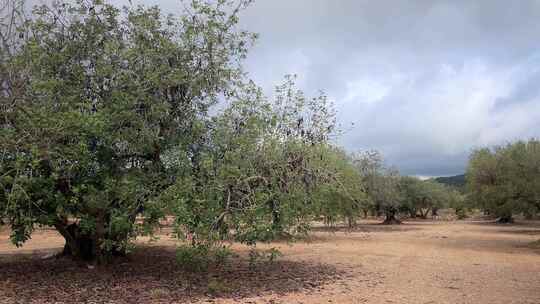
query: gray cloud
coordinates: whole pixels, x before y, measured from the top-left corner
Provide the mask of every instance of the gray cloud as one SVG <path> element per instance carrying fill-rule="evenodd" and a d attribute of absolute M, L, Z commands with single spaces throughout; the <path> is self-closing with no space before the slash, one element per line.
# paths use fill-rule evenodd
<path fill-rule="evenodd" d="M 461 173 L 465 168 L 468 155 L 472 148 L 540 135 L 540 90 L 538 85 L 540 78 L 540 39 L 540 2 L 534 1 L 339 1 L 306 0 L 302 1 L 259 1 L 243 15 L 243 26 L 261 34 L 261 39 L 249 58 L 247 66 L 253 78 L 268 88 L 287 72 L 300 74 L 300 85 L 310 93 L 322 87 L 335 100 L 340 113 L 339 120 L 345 126 L 355 123 L 339 142 L 350 150 L 374 148 L 382 151 L 388 162 L 395 165 L 405 174 L 428 175 L 445 175 Z"/>
<path fill-rule="evenodd" d="M 314 94 L 323 88 L 336 103 L 340 122 L 347 131 L 339 142 L 351 151 L 373 148 L 382 151 L 389 163 L 398 167 L 403 173 L 430 176 L 457 174 L 464 171 L 468 155 L 472 148 L 540 135 L 540 1 L 528 1 L 449 1 L 285 0 L 258 0 L 242 14 L 241 25 L 244 29 L 260 33 L 261 37 L 245 64 L 251 77 L 269 92 L 286 74 L 295 73 L 299 75 L 299 84 L 306 92 Z M 177 12 L 180 6 L 177 1 L 140 0 L 147 4 L 158 4 L 168 12 Z"/>

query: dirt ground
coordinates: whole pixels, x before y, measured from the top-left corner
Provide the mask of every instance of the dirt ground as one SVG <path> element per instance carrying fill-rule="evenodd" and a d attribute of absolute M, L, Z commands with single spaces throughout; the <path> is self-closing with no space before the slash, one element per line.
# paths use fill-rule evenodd
<path fill-rule="evenodd" d="M 540 239 L 540 222 L 522 222 L 511 225 L 500 225 L 484 222 L 463 221 L 453 222 L 417 221 L 398 226 L 381 226 L 372 221 L 363 221 L 353 232 L 342 228 L 332 232 L 325 228 L 315 229 L 309 241 L 301 241 L 293 244 L 277 243 L 266 245 L 260 248 L 278 247 L 284 256 L 275 264 L 262 263 L 254 269 L 246 262 L 247 249 L 239 245 L 232 246 L 240 256 L 228 265 L 210 270 L 208 274 L 190 274 L 180 270 L 174 261 L 174 241 L 163 234 L 158 242 L 148 244 L 146 240 L 140 240 L 138 248 L 128 260 L 120 260 L 105 269 L 92 269 L 66 260 L 42 259 L 44 253 L 61 249 L 63 241 L 53 230 L 40 231 L 22 248 L 18 249 L 8 243 L 8 231 L 0 232 L 0 303 L 173 303 L 422 303 L 475 303 L 517 303 L 540 304 L 540 246 L 531 244 Z"/>

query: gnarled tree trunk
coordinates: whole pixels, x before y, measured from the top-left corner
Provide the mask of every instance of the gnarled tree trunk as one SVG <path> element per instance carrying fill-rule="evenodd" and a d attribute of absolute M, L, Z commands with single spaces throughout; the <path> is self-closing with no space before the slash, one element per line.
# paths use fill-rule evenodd
<path fill-rule="evenodd" d="M 363 209 L 363 218 L 367 218 L 368 216 L 368 214 L 369 210 L 365 209 Z"/>
<path fill-rule="evenodd" d="M 59 233 L 63 236 L 66 242 L 62 254 L 66 256 L 71 256 L 76 259 L 88 261 L 92 261 L 96 258 L 95 249 L 95 242 L 93 237 L 87 234 L 83 233 L 79 226 L 75 223 L 70 224 L 60 223 L 55 223 L 55 227 Z"/>
<path fill-rule="evenodd" d="M 513 219 L 512 215 L 505 215 L 500 217 L 495 221 L 498 223 L 503 224 L 514 223 L 514 219 Z"/>
<path fill-rule="evenodd" d="M 389 210 L 391 211 L 386 211 L 386 217 L 382 224 L 387 225 L 401 224 L 402 223 L 401 221 L 397 219 L 395 215 L 397 213 L 393 210 Z"/>
<path fill-rule="evenodd" d="M 125 256 L 125 251 L 120 248 L 114 248 L 106 253 L 103 249 L 102 244 L 105 239 L 115 239 L 114 237 L 106 234 L 105 231 L 105 222 L 103 217 L 96 222 L 96 228 L 93 234 L 84 233 L 77 223 L 73 223 L 69 224 L 65 221 L 58 221 L 53 225 L 64 238 L 66 243 L 61 254 L 64 256 L 69 256 L 77 260 L 92 262 L 96 262 L 99 264 L 105 264 L 109 262 L 109 258 L 113 256 Z"/>
<path fill-rule="evenodd" d="M 355 228 L 357 224 L 356 219 L 352 216 L 348 216 L 347 219 L 348 228 L 353 229 L 351 228 Z"/>

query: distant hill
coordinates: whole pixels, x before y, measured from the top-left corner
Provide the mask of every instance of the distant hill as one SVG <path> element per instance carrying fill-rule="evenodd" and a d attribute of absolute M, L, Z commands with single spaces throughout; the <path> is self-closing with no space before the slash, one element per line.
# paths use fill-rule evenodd
<path fill-rule="evenodd" d="M 461 175 L 442 177 L 435 178 L 434 180 L 440 183 L 444 184 L 458 188 L 463 189 L 465 186 L 466 181 L 465 180 L 465 176 L 466 175 L 462 174 Z"/>

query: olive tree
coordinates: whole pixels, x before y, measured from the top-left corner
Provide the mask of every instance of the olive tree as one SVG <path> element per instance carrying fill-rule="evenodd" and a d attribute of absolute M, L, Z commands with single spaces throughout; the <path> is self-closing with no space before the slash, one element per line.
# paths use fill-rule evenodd
<path fill-rule="evenodd" d="M 371 202 L 372 209 L 378 214 L 384 214 L 385 218 L 382 224 L 399 224 L 402 222 L 396 217 L 401 208 L 402 202 L 402 195 L 400 187 L 400 177 L 399 173 L 395 168 L 385 167 L 381 154 L 376 151 L 367 151 L 363 153 L 357 154 L 355 163 L 363 179 L 363 183 L 369 199 Z"/>
<path fill-rule="evenodd" d="M 354 227 L 362 211 L 369 210 L 370 202 L 366 192 L 363 178 L 358 169 L 355 163 L 356 159 L 354 154 L 349 154 L 337 147 L 331 146 L 325 146 L 316 169 L 325 174 L 327 180 L 315 189 L 316 201 L 318 203 L 317 216 L 322 217 L 327 225 L 333 225 L 340 221 L 345 220 L 349 228 Z"/>
<path fill-rule="evenodd" d="M 529 213 L 534 213 L 540 210 L 540 142 L 534 138 L 528 141 L 520 141 L 493 148 L 485 148 L 474 151 L 470 157 L 467 172 L 467 179 L 468 199 L 481 208 L 498 217 L 499 222 L 505 223 L 513 221 L 513 215 L 520 212 Z"/>
<path fill-rule="evenodd" d="M 2 27 L 2 48 L 0 108 L 0 158 L 0 210 L 12 228 L 11 240 L 19 246 L 29 239 L 36 225 L 54 226 L 66 241 L 65 253 L 81 258 L 103 261 L 115 253 L 123 253 L 137 234 L 148 232 L 163 213 L 163 206 L 158 199 L 161 192 L 176 182 L 177 169 L 169 164 L 170 154 L 178 153 L 188 160 L 196 162 L 201 139 L 205 135 L 208 109 L 222 97 L 233 95 L 242 73 L 240 63 L 254 38 L 253 34 L 237 30 L 238 12 L 247 2 L 231 8 L 224 0 L 210 4 L 200 1 L 192 1 L 188 11 L 179 17 L 164 17 L 158 8 L 131 7 L 121 10 L 100 0 L 56 2 L 52 5 L 35 7 L 30 17 L 17 27 L 10 28 L 10 39 L 5 39 L 6 27 Z"/>
<path fill-rule="evenodd" d="M 416 177 L 406 176 L 401 178 L 400 186 L 403 202 L 402 208 L 408 212 L 411 218 L 419 217 L 425 219 L 431 211 L 433 216 L 437 216 L 437 210 L 457 204 L 459 193 L 456 191 L 448 187 L 433 180 L 427 180 L 423 181 Z"/>
<path fill-rule="evenodd" d="M 426 189 L 420 179 L 415 177 L 407 176 L 401 177 L 400 186 L 401 192 L 403 196 L 403 204 L 402 209 L 407 212 L 411 218 L 416 218 L 419 212 L 422 213 L 422 209 L 426 200 Z"/>

